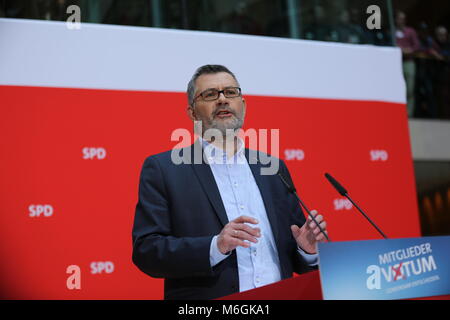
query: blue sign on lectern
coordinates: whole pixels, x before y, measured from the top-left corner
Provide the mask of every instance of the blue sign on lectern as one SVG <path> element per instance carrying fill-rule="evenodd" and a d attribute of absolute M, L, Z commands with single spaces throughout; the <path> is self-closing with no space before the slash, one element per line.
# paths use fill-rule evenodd
<path fill-rule="evenodd" d="M 390 299 L 403 299 L 450 294 L 450 236 L 359 241 L 320 243 L 318 247 L 319 255 L 319 266 L 322 289 L 324 299 L 336 300 L 347 299 L 355 300 Z"/>

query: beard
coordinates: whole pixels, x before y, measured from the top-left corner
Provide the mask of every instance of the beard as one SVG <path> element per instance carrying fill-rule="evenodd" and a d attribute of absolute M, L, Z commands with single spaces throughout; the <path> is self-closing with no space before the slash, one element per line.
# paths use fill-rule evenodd
<path fill-rule="evenodd" d="M 211 130 L 214 129 L 219 131 L 224 138 L 231 133 L 234 135 L 237 131 L 243 127 L 245 115 L 245 109 L 243 110 L 241 115 L 238 115 L 234 112 L 228 108 L 220 108 L 220 110 L 216 110 L 210 117 L 201 119 L 200 118 L 196 125 L 196 132 L 199 133 L 201 132 L 203 136 L 207 130 L 213 131 Z M 225 110 L 231 113 L 231 117 L 226 118 L 222 119 L 217 116 L 218 112 L 223 111 Z M 197 126 L 200 125 L 200 128 Z"/>
<path fill-rule="evenodd" d="M 232 117 L 228 119 L 223 119 L 225 120 L 215 118 L 209 123 L 207 125 L 208 127 L 204 129 L 215 129 L 219 130 L 222 134 L 224 137 L 231 129 L 233 133 L 234 132 L 238 131 L 237 130 L 242 128 L 243 124 L 243 117 L 241 118 L 235 117 L 237 116 L 232 116 Z"/>

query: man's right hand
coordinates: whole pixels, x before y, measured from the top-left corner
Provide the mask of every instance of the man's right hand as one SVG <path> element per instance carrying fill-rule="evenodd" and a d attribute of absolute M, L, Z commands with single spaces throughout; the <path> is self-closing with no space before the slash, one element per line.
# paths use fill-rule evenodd
<path fill-rule="evenodd" d="M 246 248 L 250 247 L 251 243 L 244 241 L 246 240 L 254 243 L 258 242 L 257 238 L 261 237 L 261 232 L 259 228 L 253 228 L 244 223 L 257 224 L 259 223 L 256 219 L 246 216 L 241 216 L 225 225 L 225 226 L 220 233 L 217 239 L 217 245 L 219 250 L 222 254 L 226 254 L 234 249 L 239 246 Z"/>

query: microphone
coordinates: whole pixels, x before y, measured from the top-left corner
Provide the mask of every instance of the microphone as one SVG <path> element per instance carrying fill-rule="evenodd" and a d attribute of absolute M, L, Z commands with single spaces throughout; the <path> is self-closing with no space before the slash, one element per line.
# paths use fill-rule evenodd
<path fill-rule="evenodd" d="M 347 190 L 333 178 L 330 174 L 326 173 L 325 172 L 325 176 L 328 180 L 334 187 L 342 196 L 347 196 Z"/>
<path fill-rule="evenodd" d="M 328 236 L 324 231 L 313 215 L 312 215 L 310 211 L 299 197 L 294 186 L 288 183 L 285 178 L 284 178 L 280 172 L 278 172 L 278 175 L 283 183 L 289 191 L 290 192 L 294 194 L 298 201 L 304 209 L 305 209 L 309 216 L 314 222 L 324 236 L 327 240 L 329 242 L 331 242 L 331 240 Z"/>
<path fill-rule="evenodd" d="M 362 213 L 364 217 L 368 220 L 377 231 L 382 235 L 384 239 L 388 239 L 387 237 L 379 228 L 364 212 L 351 198 L 348 194 L 347 190 L 335 179 L 328 173 L 324 173 L 326 178 L 341 195 L 346 197 L 357 209 L 358 211 Z"/>

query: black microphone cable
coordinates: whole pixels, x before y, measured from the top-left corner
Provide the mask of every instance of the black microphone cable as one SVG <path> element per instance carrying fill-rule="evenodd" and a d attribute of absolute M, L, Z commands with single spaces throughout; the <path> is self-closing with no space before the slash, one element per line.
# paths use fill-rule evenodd
<path fill-rule="evenodd" d="M 300 204 L 307 212 L 309 216 L 314 222 L 324 236 L 327 240 L 329 242 L 331 242 L 331 240 L 320 225 L 307 207 L 304 203 L 299 197 L 294 186 L 289 184 L 281 174 L 282 173 L 278 172 L 278 175 L 283 183 L 290 192 L 294 194 Z"/>
<path fill-rule="evenodd" d="M 383 237 L 384 239 L 388 239 L 387 237 L 381 230 L 367 215 L 351 198 L 348 194 L 347 190 L 335 179 L 328 173 L 324 173 L 326 178 L 341 195 L 346 197 L 357 209 L 372 225 Z"/>

